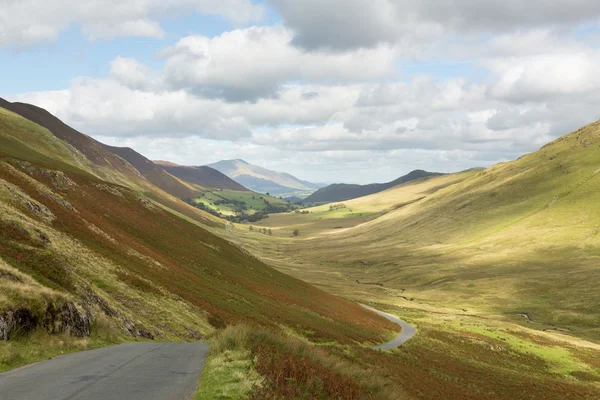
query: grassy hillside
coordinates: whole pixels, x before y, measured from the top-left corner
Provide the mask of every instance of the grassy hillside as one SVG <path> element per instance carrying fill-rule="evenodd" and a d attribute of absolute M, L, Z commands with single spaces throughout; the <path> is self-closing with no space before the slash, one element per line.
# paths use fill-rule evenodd
<path fill-rule="evenodd" d="M 161 167 L 145 157 L 130 148 L 125 148 L 102 145 L 109 151 L 125 160 L 129 163 L 147 179 L 151 183 L 157 187 L 174 196 L 179 198 L 192 196 L 195 192 L 193 188 L 170 174 Z"/>
<path fill-rule="evenodd" d="M 199 192 L 191 201 L 197 205 L 202 209 L 207 209 L 224 217 L 233 217 L 238 216 L 240 220 L 244 218 L 252 220 L 257 220 L 265 218 L 270 214 L 284 212 L 292 210 L 297 207 L 284 200 L 278 198 L 249 191 L 215 190 L 208 189 Z"/>
<path fill-rule="evenodd" d="M 323 267 L 321 260 L 326 259 L 332 270 L 344 271 L 355 280 L 378 282 L 424 303 L 442 303 L 459 308 L 503 315 L 510 320 L 527 322 L 521 314 L 527 314 L 538 327 L 548 329 L 562 329 L 592 338 L 600 334 L 596 323 L 600 298 L 594 290 L 599 241 L 600 216 L 595 207 L 598 195 L 600 159 L 598 151 L 600 132 L 599 124 L 592 124 L 514 162 L 500 164 L 486 170 L 434 178 L 421 183 L 402 185 L 395 190 L 343 203 L 343 209 L 331 211 L 321 208 L 312 209 L 312 214 L 296 216 L 305 218 L 307 233 L 316 235 L 289 244 L 291 253 L 303 255 L 304 262 L 310 260 Z M 311 231 L 309 220 L 320 214 L 322 228 L 337 224 L 339 216 L 354 216 L 367 212 L 379 212 L 384 215 L 365 223 L 356 217 L 341 225 L 352 229 Z M 265 222 L 277 233 L 281 229 L 288 231 L 295 227 L 282 217 Z M 302 223 L 298 221 L 294 224 L 302 231 Z"/>
<path fill-rule="evenodd" d="M 489 168 L 410 182 L 374 195 L 273 217 L 260 223 L 273 231 L 272 237 L 243 231 L 242 240 L 248 249 L 281 270 L 311 282 L 329 291 L 357 301 L 378 303 L 378 308 L 390 310 L 418 326 L 417 338 L 390 360 L 385 371 L 419 382 L 418 388 L 401 378 L 405 390 L 420 398 L 597 398 L 598 367 L 600 331 L 598 327 L 600 296 L 597 290 L 600 218 L 596 205 L 600 200 L 600 123 L 595 123 L 561 138 L 518 160 Z M 423 389 L 427 376 L 436 378 L 427 390 Z M 382 360 L 369 359 L 366 363 L 375 366 Z M 570 388 L 554 386 L 569 382 Z"/>
<path fill-rule="evenodd" d="M 181 166 L 166 162 L 158 161 L 153 162 L 161 166 L 161 167 L 172 175 L 192 184 L 207 188 L 228 190 L 244 192 L 248 192 L 248 189 L 231 179 L 224 174 L 212 168 L 204 166 Z"/>
<path fill-rule="evenodd" d="M 440 175 L 439 173 L 433 173 L 421 170 L 415 170 L 406 175 L 387 183 L 362 185 L 350 184 L 333 184 L 320 189 L 303 200 L 302 203 L 307 204 L 338 202 L 362 197 L 377 193 L 413 180 Z"/>
<path fill-rule="evenodd" d="M 253 326 L 258 325 L 276 332 L 284 329 L 313 342 L 334 342 L 342 344 L 375 343 L 386 339 L 396 327 L 359 306 L 326 293 L 308 284 L 274 270 L 235 246 L 200 227 L 198 221 L 170 209 L 147 196 L 146 192 L 103 180 L 93 172 L 97 166 L 66 142 L 59 140 L 49 131 L 11 112 L 0 109 L 0 316 L 0 320 L 7 321 L 19 314 L 17 330 L 9 330 L 7 343 L 0 340 L 0 369 L 5 369 L 56 353 L 125 340 L 157 338 L 163 340 L 197 340 L 229 324 L 245 322 Z"/>

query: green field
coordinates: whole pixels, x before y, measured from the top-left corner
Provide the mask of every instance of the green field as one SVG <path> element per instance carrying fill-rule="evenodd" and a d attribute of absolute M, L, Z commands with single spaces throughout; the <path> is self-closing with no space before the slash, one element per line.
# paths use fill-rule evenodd
<path fill-rule="evenodd" d="M 274 208 L 280 212 L 294 209 L 295 206 L 286 201 L 276 197 L 252 192 L 246 192 L 227 190 L 209 189 L 203 191 L 196 197 L 192 200 L 197 204 L 202 203 L 207 208 L 224 216 L 240 215 L 242 212 L 248 215 L 252 215 L 258 212 L 262 212 L 267 213 Z"/>

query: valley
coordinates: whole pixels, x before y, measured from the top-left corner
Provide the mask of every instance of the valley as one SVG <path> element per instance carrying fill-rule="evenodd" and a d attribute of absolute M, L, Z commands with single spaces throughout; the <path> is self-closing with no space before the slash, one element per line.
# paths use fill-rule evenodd
<path fill-rule="evenodd" d="M 591 0 L 431 1 L 393 0 L 166 0 L 0 0 L 0 168 L 0 400 L 599 400 L 600 390 L 600 2 Z"/>
<path fill-rule="evenodd" d="M 420 177 L 367 196 L 306 208 L 293 209 L 283 200 L 249 191 L 200 186 L 208 172 L 214 186 L 236 184 L 208 169 L 185 170 L 186 177 L 176 176 L 132 150 L 116 150 L 80 138 L 73 130 L 67 140 L 11 111 L 0 109 L 0 224 L 0 275 L 3 335 L 7 340 L 0 342 L 0 368 L 6 370 L 57 354 L 133 341 L 208 341 L 211 347 L 196 398 L 235 397 L 300 397 L 397 399 L 428 398 L 473 399 L 551 398 L 559 392 L 564 399 L 595 398 L 600 392 L 600 353 L 595 275 L 597 219 L 594 212 L 600 124 L 592 124 L 517 160 L 482 169 Z M 275 206 L 267 219 L 232 223 L 220 217 L 243 211 L 250 215 Z M 92 148 L 101 157 L 88 158 Z"/>
<path fill-rule="evenodd" d="M 465 343 L 485 347 L 461 358 L 454 367 L 465 368 L 479 355 L 487 354 L 514 375 L 511 380 L 523 380 L 529 362 L 543 364 L 549 380 L 579 382 L 584 386 L 595 387 L 598 351 L 598 296 L 596 279 L 598 238 L 596 232 L 600 223 L 594 210 L 600 181 L 598 175 L 598 146 L 600 142 L 600 123 L 595 123 L 563 137 L 516 161 L 454 174 L 418 179 L 370 196 L 276 215 L 255 225 L 255 229 L 268 228 L 274 233 L 270 236 L 259 235 L 243 226 L 235 227 L 244 247 L 281 271 L 312 283 L 325 290 L 356 302 L 376 305 L 378 309 L 395 313 L 417 327 L 418 333 L 414 340 L 421 345 L 431 340 L 451 343 L 453 355 Z M 530 361 L 513 363 L 513 357 L 525 357 Z M 520 391 L 517 398 L 530 398 Z M 486 371 L 498 378 L 493 368 Z"/>

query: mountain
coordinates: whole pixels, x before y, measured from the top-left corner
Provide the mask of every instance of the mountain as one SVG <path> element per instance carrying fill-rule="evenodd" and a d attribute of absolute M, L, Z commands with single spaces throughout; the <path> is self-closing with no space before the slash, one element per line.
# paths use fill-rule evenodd
<path fill-rule="evenodd" d="M 187 182 L 207 188 L 212 188 L 246 192 L 249 190 L 233 180 L 226 175 L 210 167 L 204 166 L 182 166 L 166 161 L 154 161 L 155 164 L 159 165 L 170 174 Z"/>
<path fill-rule="evenodd" d="M 157 170 L 152 165 L 129 150 L 111 148 L 118 156 L 96 141 L 66 126 L 45 111 L 32 106 L 1 103 L 30 116 L 31 120 L 0 106 L 0 370 L 63 352 L 142 338 L 146 340 L 197 340 L 228 325 L 245 323 L 279 332 L 284 327 L 302 332 L 315 341 L 334 341 L 347 344 L 382 341 L 396 326 L 352 302 L 337 297 L 275 270 L 213 232 L 235 239 L 225 229 L 224 222 L 173 197 L 153 184 L 145 175 L 152 178 Z M 10 343 L 14 337 L 24 338 L 35 330 L 35 339 Z M 41 121 L 52 131 L 33 121 Z M 235 234 L 237 227 L 228 227 Z"/>
<path fill-rule="evenodd" d="M 572 398 L 600 398 L 599 389 L 588 383 L 592 375 L 579 379 L 579 371 L 595 371 L 593 380 L 600 379 L 594 359 L 600 356 L 600 307 L 599 274 L 600 252 L 600 121 L 564 136 L 514 161 L 501 163 L 488 168 L 414 180 L 375 194 L 334 204 L 309 208 L 293 213 L 273 215 L 262 224 L 273 231 L 278 242 L 251 246 L 253 252 L 282 271 L 357 301 L 375 301 L 394 314 L 402 315 L 418 327 L 419 344 L 410 349 L 403 346 L 405 373 L 393 374 L 414 398 L 478 399 L 483 397 L 500 399 L 553 398 L 559 389 Z M 445 377 L 442 386 L 434 383 L 440 375 Z M 290 237 L 293 230 L 300 232 L 298 238 Z M 370 365 L 374 368 L 381 368 L 374 360 Z M 523 384 L 529 388 L 526 395 L 522 390 Z M 421 384 L 430 378 L 432 385 Z"/>
<path fill-rule="evenodd" d="M 338 274 L 352 273 L 358 260 L 369 266 L 369 273 L 360 272 L 364 278 L 384 284 L 387 289 L 403 290 L 426 303 L 438 302 L 447 306 L 505 315 L 509 318 L 525 322 L 524 314 L 543 330 L 557 328 L 596 340 L 600 339 L 600 327 L 593 322 L 600 318 L 600 294 L 597 290 L 596 272 L 600 253 L 600 214 L 597 206 L 600 202 L 600 122 L 596 122 L 564 136 L 517 160 L 498 164 L 489 168 L 409 182 L 383 192 L 344 202 L 345 209 L 331 210 L 325 206 L 309 209 L 304 223 L 298 215 L 288 223 L 274 215 L 267 223 L 274 230 L 284 221 L 286 230 L 294 229 L 297 223 L 306 232 L 315 232 L 315 236 L 304 235 L 306 240 L 293 242 L 289 252 L 305 256 L 302 271 L 307 271 L 312 259 L 321 277 L 326 277 L 319 259 L 336 266 Z M 334 234 L 324 236 L 309 225 L 309 219 L 329 230 L 340 227 Z"/>
<path fill-rule="evenodd" d="M 207 166 L 221 172 L 242 185 L 254 191 L 262 193 L 269 193 L 273 195 L 280 195 L 297 192 L 311 192 L 318 189 L 320 186 L 313 183 L 301 180 L 289 174 L 269 170 L 262 167 L 250 164 L 243 160 L 236 159 L 234 160 L 224 160 Z"/>
<path fill-rule="evenodd" d="M 127 161 L 135 168 L 151 183 L 178 198 L 190 197 L 194 195 L 195 190 L 170 174 L 162 167 L 154 163 L 131 148 L 118 147 L 103 145 L 109 151 Z"/>
<path fill-rule="evenodd" d="M 414 180 L 429 177 L 442 175 L 439 173 L 433 173 L 421 170 L 415 170 L 406 175 L 387 183 L 362 185 L 352 184 L 334 184 L 321 188 L 301 201 L 305 204 L 318 203 L 325 203 L 338 202 L 361 197 L 380 192 L 401 184 Z"/>

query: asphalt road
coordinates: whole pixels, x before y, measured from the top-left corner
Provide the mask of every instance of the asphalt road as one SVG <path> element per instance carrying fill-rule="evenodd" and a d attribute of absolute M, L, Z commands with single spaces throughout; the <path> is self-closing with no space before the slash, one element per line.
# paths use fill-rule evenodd
<path fill-rule="evenodd" d="M 402 328 L 401 333 L 393 340 L 385 344 L 379 345 L 372 347 L 375 349 L 387 350 L 399 347 L 416 334 L 416 329 L 415 327 L 400 319 L 394 315 L 386 313 L 362 304 L 360 305 L 364 307 L 403 327 Z"/>
<path fill-rule="evenodd" d="M 204 343 L 131 343 L 95 350 L 87 351 L 61 356 L 0 375 L 0 400 L 109 400 L 114 399 L 137 400 L 184 400 L 191 399 L 196 390 L 208 351 L 208 345 Z"/>

